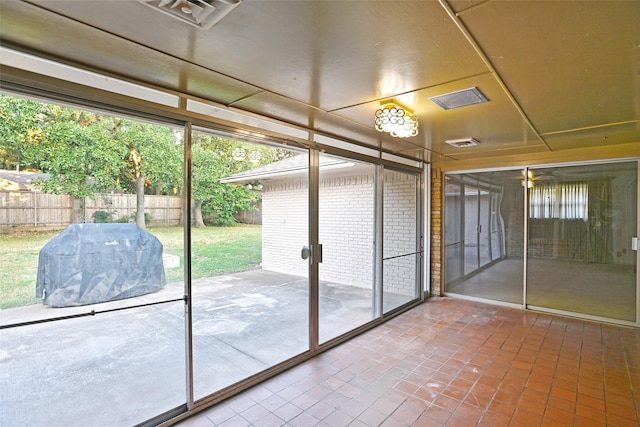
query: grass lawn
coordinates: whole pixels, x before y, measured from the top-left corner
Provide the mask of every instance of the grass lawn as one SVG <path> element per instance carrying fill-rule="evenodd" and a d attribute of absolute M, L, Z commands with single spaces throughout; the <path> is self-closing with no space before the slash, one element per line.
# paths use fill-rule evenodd
<path fill-rule="evenodd" d="M 209 227 L 200 229 L 192 228 L 192 278 L 209 277 L 257 268 L 261 262 L 261 225 L 238 225 L 231 227 Z M 61 231 L 38 231 L 28 230 L 9 234 L 0 234 L 0 309 L 39 303 L 41 299 L 35 298 L 35 287 L 37 274 L 39 250 Z M 149 226 L 148 231 L 155 235 L 163 244 L 165 253 L 180 256 L 180 267 L 165 269 L 168 282 L 183 281 L 184 257 L 183 229 L 179 227 L 157 227 Z"/>

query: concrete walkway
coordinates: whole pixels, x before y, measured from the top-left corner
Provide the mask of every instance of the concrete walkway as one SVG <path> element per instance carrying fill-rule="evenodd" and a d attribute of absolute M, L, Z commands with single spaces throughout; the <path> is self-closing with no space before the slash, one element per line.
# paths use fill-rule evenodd
<path fill-rule="evenodd" d="M 131 426 L 186 403 L 185 356 L 185 305 L 181 299 L 184 293 L 182 284 L 169 284 L 159 292 L 132 299 L 87 306 L 55 309 L 38 305 L 0 311 L 2 325 L 90 313 L 93 309 L 98 314 L 0 330 L 0 425 L 4 427 L 17 426 Z M 193 281 L 193 322 L 194 394 L 197 400 L 249 376 L 305 351 L 308 347 L 308 287 L 306 279 L 262 270 Z M 335 284 L 323 283 L 321 287 L 321 341 L 332 338 L 372 319 L 371 290 Z M 154 305 L 135 308 L 128 307 L 150 303 Z M 408 297 L 398 297 L 398 304 Z"/>

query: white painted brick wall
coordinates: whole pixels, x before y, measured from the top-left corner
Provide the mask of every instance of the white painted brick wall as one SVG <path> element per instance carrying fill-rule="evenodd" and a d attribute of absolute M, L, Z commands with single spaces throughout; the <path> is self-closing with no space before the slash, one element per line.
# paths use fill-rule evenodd
<path fill-rule="evenodd" d="M 319 237 L 323 247 L 323 262 L 320 266 L 320 280 L 371 288 L 373 283 L 374 227 L 374 175 L 321 178 L 320 191 L 320 220 Z M 263 196 L 263 269 L 308 277 L 308 262 L 300 257 L 301 248 L 308 244 L 307 224 L 308 218 L 308 197 L 306 183 L 284 183 L 265 186 Z M 407 174 L 387 173 L 385 184 L 385 257 L 415 252 L 415 178 L 407 179 Z M 384 290 L 410 295 L 414 295 L 415 281 L 415 257 L 404 257 L 385 262 Z"/>
<path fill-rule="evenodd" d="M 319 239 L 323 246 L 323 262 L 320 266 L 320 279 L 340 283 L 344 283 L 367 288 L 373 288 L 373 267 L 374 245 L 373 239 L 374 227 L 374 184 L 373 175 L 353 177 L 340 177 L 321 180 L 320 193 L 320 216 Z"/>
<path fill-rule="evenodd" d="M 411 296 L 415 295 L 416 279 L 416 262 L 418 255 L 402 256 L 416 252 L 416 224 L 417 220 L 416 213 L 416 191 L 417 181 L 415 175 L 391 171 L 385 171 L 384 188 L 384 223 L 383 258 L 399 257 L 386 260 L 383 265 L 383 286 L 386 291 Z"/>
<path fill-rule="evenodd" d="M 301 258 L 301 249 L 308 244 L 308 192 L 306 183 L 297 183 L 293 182 L 271 186 L 265 186 L 262 201 L 262 267 L 267 270 L 308 277 L 308 261 Z"/>

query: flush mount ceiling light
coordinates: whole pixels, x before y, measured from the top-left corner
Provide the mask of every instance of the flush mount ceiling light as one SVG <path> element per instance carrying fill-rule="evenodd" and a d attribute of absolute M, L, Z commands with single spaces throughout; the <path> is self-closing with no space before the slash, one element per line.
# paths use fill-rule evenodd
<path fill-rule="evenodd" d="M 446 140 L 445 143 L 457 148 L 462 148 L 474 146 L 481 144 L 479 143 L 481 142 L 474 138 L 461 138 L 463 139 Z"/>
<path fill-rule="evenodd" d="M 387 100 L 381 102 L 381 108 L 375 111 L 375 129 L 381 132 L 386 132 L 395 137 L 405 138 L 418 135 L 418 119 L 411 110 L 394 101 Z"/>
<path fill-rule="evenodd" d="M 209 29 L 240 4 L 242 0 L 137 0 L 164 13 L 196 27 L 203 29 Z"/>
<path fill-rule="evenodd" d="M 472 105 L 480 103 L 488 102 L 488 98 L 476 87 L 470 88 L 428 98 L 441 107 L 446 110 Z"/>

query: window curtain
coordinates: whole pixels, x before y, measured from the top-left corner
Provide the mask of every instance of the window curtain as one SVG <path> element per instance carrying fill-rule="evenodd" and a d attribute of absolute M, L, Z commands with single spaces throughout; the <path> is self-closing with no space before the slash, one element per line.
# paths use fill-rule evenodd
<path fill-rule="evenodd" d="M 587 183 L 583 182 L 570 182 L 566 183 L 557 183 L 542 185 L 536 185 L 530 189 L 529 197 L 530 205 L 530 218 L 541 219 L 550 219 L 554 218 L 563 219 L 578 219 L 587 220 L 589 209 L 589 187 Z"/>
<path fill-rule="evenodd" d="M 611 179 L 597 179 L 589 182 L 589 191 L 592 195 L 589 200 L 589 210 L 590 216 L 589 220 L 588 247 L 588 261 L 595 263 L 602 263 L 606 264 L 611 263 L 613 257 L 610 249 L 612 245 L 612 228 L 613 218 L 611 218 Z"/>

